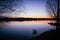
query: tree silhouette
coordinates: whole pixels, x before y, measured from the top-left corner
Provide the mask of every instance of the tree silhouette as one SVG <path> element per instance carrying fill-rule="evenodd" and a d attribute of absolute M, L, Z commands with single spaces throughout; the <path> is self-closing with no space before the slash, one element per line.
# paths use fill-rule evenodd
<path fill-rule="evenodd" d="M 17 13 L 15 12 L 21 12 L 22 11 L 23 1 L 21 0 L 0 0 L 0 15 L 4 14 L 5 16 L 7 14 L 8 15 L 12 13 L 13 12 Z"/>
<path fill-rule="evenodd" d="M 60 4 L 60 3 L 58 4 L 58 0 L 47 0 L 47 10 L 50 17 L 57 18 L 57 16 L 59 14 L 59 17 L 60 17 L 60 13 L 58 13 L 58 9 L 60 9 L 60 5 L 59 4 Z M 58 5 L 59 5 L 59 8 L 58 8 Z M 60 1 L 59 1 L 60 2 Z"/>
<path fill-rule="evenodd" d="M 58 25 L 59 25 L 60 13 L 59 14 L 60 10 L 60 0 L 47 0 L 47 7 L 48 13 L 50 17 L 56 18 L 56 22 L 55 21 L 54 26 L 56 24 L 56 29 L 60 28 L 59 27 Z"/>

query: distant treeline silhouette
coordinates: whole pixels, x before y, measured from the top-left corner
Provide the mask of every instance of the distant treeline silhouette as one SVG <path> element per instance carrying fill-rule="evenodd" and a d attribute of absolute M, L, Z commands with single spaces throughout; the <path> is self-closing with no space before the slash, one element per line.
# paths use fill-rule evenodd
<path fill-rule="evenodd" d="M 57 18 L 0 18 L 0 21 L 28 21 L 39 20 L 57 20 Z M 60 20 L 60 19 L 59 18 L 59 20 Z"/>

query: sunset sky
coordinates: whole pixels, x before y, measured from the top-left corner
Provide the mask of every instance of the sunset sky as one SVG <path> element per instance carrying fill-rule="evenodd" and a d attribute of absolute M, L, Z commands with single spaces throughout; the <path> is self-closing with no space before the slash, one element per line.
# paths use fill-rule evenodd
<path fill-rule="evenodd" d="M 13 9 L 17 11 L 13 11 L 10 15 L 13 15 L 11 16 L 9 17 L 23 17 L 36 18 L 48 18 L 47 12 L 46 9 L 46 0 L 22 0 L 23 2 L 23 4 L 20 3 L 19 0 L 17 0 L 19 1 L 15 0 L 14 4 L 15 3 L 18 5 L 16 6 L 13 5 Z M 22 11 L 20 13 L 20 10 L 24 10 Z M 6 15 L 5 13 L 4 15 Z M 7 1 L 8 1 L 9 0 L 7 0 Z M 7 4 L 7 3 L 6 2 L 6 4 Z M 22 5 L 24 6 L 21 6 Z M 16 14 L 15 15 L 15 13 L 16 13 Z"/>
<path fill-rule="evenodd" d="M 27 17 L 39 17 L 40 18 L 47 17 L 46 6 L 46 0 L 24 0 L 25 8 L 25 13 L 21 13 L 20 16 Z"/>

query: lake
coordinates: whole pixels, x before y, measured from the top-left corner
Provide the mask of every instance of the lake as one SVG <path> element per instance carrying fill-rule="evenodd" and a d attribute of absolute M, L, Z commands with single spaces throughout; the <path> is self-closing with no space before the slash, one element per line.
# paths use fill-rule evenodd
<path fill-rule="evenodd" d="M 43 21 L 36 20 L 38 21 L 10 21 L 4 22 L 0 22 L 0 38 L 2 39 L 4 39 L 8 40 L 6 39 L 11 40 L 20 40 L 18 39 L 23 40 L 27 40 L 37 36 L 47 31 L 56 29 L 56 27 L 54 26 L 49 25 L 48 23 L 53 22 L 55 21 L 49 20 L 44 20 L 46 21 L 42 20 Z M 36 30 L 37 32 L 35 35 L 33 32 L 33 30 Z"/>

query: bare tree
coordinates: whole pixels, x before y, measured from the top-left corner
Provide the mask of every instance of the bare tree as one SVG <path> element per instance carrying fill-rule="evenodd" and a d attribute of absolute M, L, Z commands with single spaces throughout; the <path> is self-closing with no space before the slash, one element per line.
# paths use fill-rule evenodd
<path fill-rule="evenodd" d="M 47 10 L 50 17 L 56 18 L 56 22 L 53 24 L 56 25 L 56 29 L 60 28 L 59 27 L 60 22 L 59 24 L 60 14 L 60 0 L 47 0 Z"/>
<path fill-rule="evenodd" d="M 0 15 L 5 14 L 3 15 L 8 15 L 12 13 L 13 12 L 21 12 L 22 9 L 21 8 L 23 5 L 23 1 L 21 0 L 0 0 Z"/>
<path fill-rule="evenodd" d="M 58 8 L 58 6 L 60 3 L 58 5 L 58 0 L 47 0 L 47 10 L 50 17 L 57 18 Z M 60 14 L 59 15 L 60 17 Z"/>

